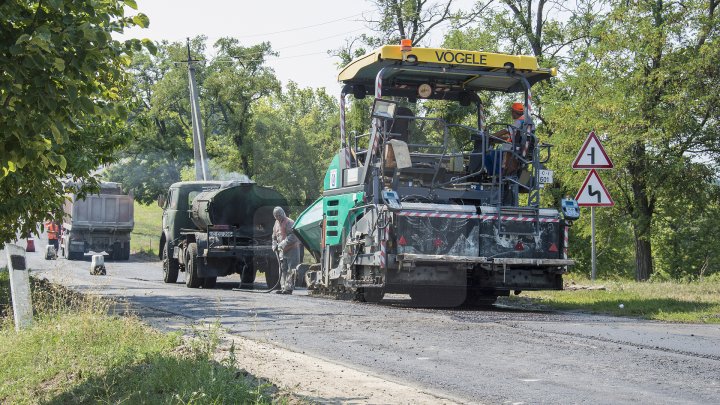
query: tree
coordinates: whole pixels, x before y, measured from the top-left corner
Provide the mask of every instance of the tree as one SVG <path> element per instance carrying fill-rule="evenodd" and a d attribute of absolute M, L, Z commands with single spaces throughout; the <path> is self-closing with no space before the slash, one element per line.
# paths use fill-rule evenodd
<path fill-rule="evenodd" d="M 36 232 L 37 224 L 51 217 L 60 218 L 64 200 L 62 179 L 85 180 L 84 191 L 91 190 L 98 180 L 91 173 L 100 166 L 112 162 L 114 150 L 124 142 L 121 130 L 127 114 L 127 105 L 131 95 L 128 91 L 128 76 L 125 69 L 132 53 L 142 48 L 143 41 L 130 40 L 123 43 L 112 38 L 112 34 L 133 26 L 147 26 L 149 20 L 142 13 L 131 17 L 125 15 L 124 7 L 137 8 L 133 0 L 109 0 L 91 5 L 67 0 L 39 1 L 8 0 L 0 4 L 0 12 L 4 20 L 0 30 L 0 126 L 3 130 L 0 134 L 0 221 L 7 226 L 0 228 L 0 244 L 14 240 L 18 231 L 23 237 Z M 146 46 L 153 46 L 144 40 Z"/>
<path fill-rule="evenodd" d="M 132 67 L 134 92 L 141 99 L 129 119 L 131 141 L 121 154 L 122 160 L 108 170 L 108 179 L 122 182 L 133 192 L 137 201 L 150 203 L 172 183 L 183 179 L 183 170 L 191 165 L 193 156 L 187 66 L 182 61 L 187 60 L 186 44 L 162 42 L 155 56 L 147 53 L 135 55 Z M 271 69 L 265 66 L 265 58 L 272 53 L 268 43 L 242 48 L 235 39 L 223 38 L 215 43 L 216 56 L 209 60 L 196 64 L 196 79 L 199 90 L 202 122 L 206 137 L 212 177 L 216 179 L 229 179 L 239 172 L 249 176 L 253 176 L 253 168 L 247 157 L 252 151 L 252 145 L 247 140 L 252 113 L 252 105 L 261 98 L 279 90 L 279 84 Z M 196 37 L 189 42 L 193 59 L 203 59 L 206 52 L 205 37 Z"/>
<path fill-rule="evenodd" d="M 648 280 L 654 271 L 652 240 L 663 243 L 670 239 L 657 237 L 663 229 L 657 225 L 673 226 L 672 221 L 659 224 L 655 223 L 657 213 L 679 212 L 678 207 L 695 207 L 691 215 L 705 215 L 704 202 L 711 202 L 707 189 L 713 187 L 713 176 L 717 169 L 720 135 L 717 124 L 720 117 L 720 92 L 717 85 L 720 81 L 720 46 L 718 38 L 717 0 L 704 2 L 670 3 L 662 1 L 639 1 L 630 5 L 624 2 L 610 2 L 611 11 L 604 23 L 598 28 L 603 38 L 587 49 L 587 59 L 577 61 L 558 90 L 556 104 L 550 114 L 558 132 L 565 134 L 558 141 L 562 144 L 572 144 L 571 134 L 583 127 L 586 131 L 593 128 L 607 135 L 607 145 L 613 154 L 617 167 L 611 183 L 622 215 L 629 220 L 635 247 L 635 275 L 638 280 Z M 662 251 L 669 252 L 664 245 Z"/>
<path fill-rule="evenodd" d="M 339 132 L 339 107 L 337 101 L 322 89 L 300 88 L 291 81 L 283 92 L 261 100 L 255 105 L 252 134 L 253 153 L 249 156 L 252 162 L 255 179 L 259 184 L 273 186 L 285 196 L 292 206 L 305 207 L 320 195 L 326 170 L 330 160 L 340 147 Z"/>
<path fill-rule="evenodd" d="M 410 39 L 412 43 L 418 45 L 429 42 L 429 37 L 431 33 L 438 30 L 445 23 L 454 24 L 455 28 L 459 29 L 470 23 L 485 11 L 492 1 L 490 0 L 486 3 L 479 2 L 468 12 L 457 10 L 453 6 L 453 0 L 447 0 L 439 2 L 430 2 L 426 0 L 372 0 L 377 12 L 377 17 L 368 17 L 365 22 L 375 35 L 363 34 L 355 38 L 348 39 L 341 48 L 329 51 L 331 55 L 339 57 L 341 65 L 345 65 L 355 58 L 364 54 L 367 48 L 374 48 L 388 44 L 399 44 L 401 39 Z"/>

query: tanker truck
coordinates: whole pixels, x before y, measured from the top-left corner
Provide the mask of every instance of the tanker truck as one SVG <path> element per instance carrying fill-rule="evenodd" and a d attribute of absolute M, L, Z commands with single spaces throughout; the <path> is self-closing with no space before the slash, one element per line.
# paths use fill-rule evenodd
<path fill-rule="evenodd" d="M 386 293 L 407 294 L 419 306 L 482 306 L 494 303 L 498 297 L 527 290 L 563 289 L 562 276 L 575 261 L 567 257 L 568 228 L 578 216 L 577 202 L 568 199 L 553 207 L 541 206 L 540 191 L 552 181 L 552 172 L 546 168 L 552 146 L 539 141 L 532 115 L 531 86 L 552 79 L 557 70 L 539 67 L 535 57 L 462 50 L 413 47 L 404 40 L 402 45 L 386 45 L 352 61 L 340 71 L 338 79 L 343 85 L 340 100 L 340 147 L 325 173 L 322 197 L 297 217 L 294 232 L 317 261 L 306 273 L 306 281 L 313 292 L 372 302 L 380 301 Z M 489 98 L 491 94 L 505 93 L 506 102 L 516 101 L 524 116 L 515 122 L 489 123 L 481 95 Z M 347 132 L 346 107 L 349 96 L 359 99 L 373 96 L 369 131 Z M 447 120 L 427 111 L 449 111 Z"/>
<path fill-rule="evenodd" d="M 78 185 L 71 183 L 65 184 L 66 190 L 70 192 L 63 208 L 65 215 L 63 220 L 62 233 L 60 243 L 61 254 L 71 260 L 78 260 L 83 258 L 86 253 L 93 252 L 100 253 L 105 252 L 114 260 L 128 260 L 130 253 L 130 235 L 134 226 L 134 207 L 133 198 L 123 192 L 120 183 L 112 182 L 101 182 L 99 194 L 92 194 L 80 199 L 75 192 Z"/>
<path fill-rule="evenodd" d="M 178 182 L 171 185 L 166 196 L 160 198 L 158 202 L 163 209 L 162 232 L 160 239 L 159 255 L 162 261 L 165 283 L 176 283 L 181 271 L 185 276 L 185 283 L 188 288 L 213 288 L 218 278 L 237 273 L 241 278 L 241 286 L 252 287 L 258 270 L 264 270 L 268 287 L 276 285 L 279 275 L 277 258 L 271 247 L 271 238 L 274 219 L 272 212 L 275 205 L 287 209 L 287 203 L 280 193 L 270 188 L 260 186 L 249 180 L 225 181 L 194 181 Z"/>

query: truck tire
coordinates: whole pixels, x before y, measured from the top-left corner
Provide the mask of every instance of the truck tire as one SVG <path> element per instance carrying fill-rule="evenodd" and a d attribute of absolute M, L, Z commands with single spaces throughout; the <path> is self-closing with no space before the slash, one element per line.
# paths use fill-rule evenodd
<path fill-rule="evenodd" d="M 199 288 L 203 284 L 203 280 L 198 274 L 199 266 L 203 266 L 202 259 L 197 256 L 197 243 L 189 243 L 187 253 L 188 257 L 185 275 L 186 286 L 189 288 Z"/>
<path fill-rule="evenodd" d="M 179 270 L 179 264 L 178 260 L 170 257 L 169 258 L 167 246 L 163 246 L 163 255 L 162 260 L 164 277 L 163 278 L 164 283 L 176 283 L 178 278 Z"/>
<path fill-rule="evenodd" d="M 268 259 L 267 265 L 264 269 L 265 277 L 268 289 L 276 288 L 279 284 L 280 275 L 279 272 L 279 264 L 276 259 L 276 258 L 272 257 Z"/>
<path fill-rule="evenodd" d="M 252 287 L 255 281 L 257 272 L 254 265 L 252 263 L 248 265 L 244 265 L 241 271 L 241 287 L 250 288 Z"/>
<path fill-rule="evenodd" d="M 203 288 L 206 289 L 210 289 L 215 288 L 217 281 L 217 277 L 207 277 L 203 279 Z"/>
<path fill-rule="evenodd" d="M 306 279 L 305 275 L 310 267 L 309 264 L 304 263 L 300 263 L 295 270 L 295 287 L 307 287 Z"/>
<path fill-rule="evenodd" d="M 124 246 L 121 250 L 121 260 L 129 260 L 130 254 L 130 241 L 127 241 L 124 245 Z"/>
<path fill-rule="evenodd" d="M 122 258 L 122 250 L 120 242 L 116 242 L 112 245 L 112 249 L 109 258 L 114 261 L 121 260 Z"/>

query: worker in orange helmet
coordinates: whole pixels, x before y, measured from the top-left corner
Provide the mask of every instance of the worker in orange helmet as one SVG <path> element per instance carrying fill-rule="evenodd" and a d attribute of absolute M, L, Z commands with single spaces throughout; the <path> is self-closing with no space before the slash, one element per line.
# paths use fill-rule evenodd
<path fill-rule="evenodd" d="M 520 128 L 523 124 L 525 119 L 524 114 L 524 104 L 517 102 L 511 104 L 510 112 L 513 122 L 512 127 L 516 128 Z M 510 133 L 507 129 L 503 129 L 493 134 L 494 137 L 500 138 L 508 142 L 510 141 Z"/>
<path fill-rule="evenodd" d="M 498 174 L 502 160 L 498 158 L 501 153 L 502 152 L 493 150 L 486 153 L 485 158 L 485 167 L 491 175 Z M 513 122 L 511 126 L 517 129 L 521 128 L 523 125 L 525 120 L 524 113 L 524 107 L 523 103 L 515 102 L 510 105 L 510 111 Z M 492 134 L 492 136 L 505 142 L 512 142 L 511 137 L 512 135 L 509 129 L 503 129 Z M 499 141 L 491 139 L 491 143 Z"/>

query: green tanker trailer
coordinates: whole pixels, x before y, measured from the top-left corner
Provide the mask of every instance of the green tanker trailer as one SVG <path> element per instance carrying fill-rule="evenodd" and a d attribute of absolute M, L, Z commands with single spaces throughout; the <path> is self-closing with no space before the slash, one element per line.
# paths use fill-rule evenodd
<path fill-rule="evenodd" d="M 175 283 L 180 272 L 184 272 L 186 285 L 190 288 L 213 288 L 218 277 L 224 277 L 236 273 L 241 275 L 241 285 L 253 285 L 257 269 L 265 271 L 267 284 L 271 287 L 276 284 L 278 277 L 278 263 L 271 246 L 271 237 L 274 220 L 272 213 L 274 206 L 287 207 L 287 202 L 281 194 L 270 188 L 260 186 L 250 181 L 193 181 L 174 183 L 169 189 L 167 196 L 160 201 L 163 210 L 163 231 L 160 241 L 160 255 L 163 261 L 165 283 Z"/>

